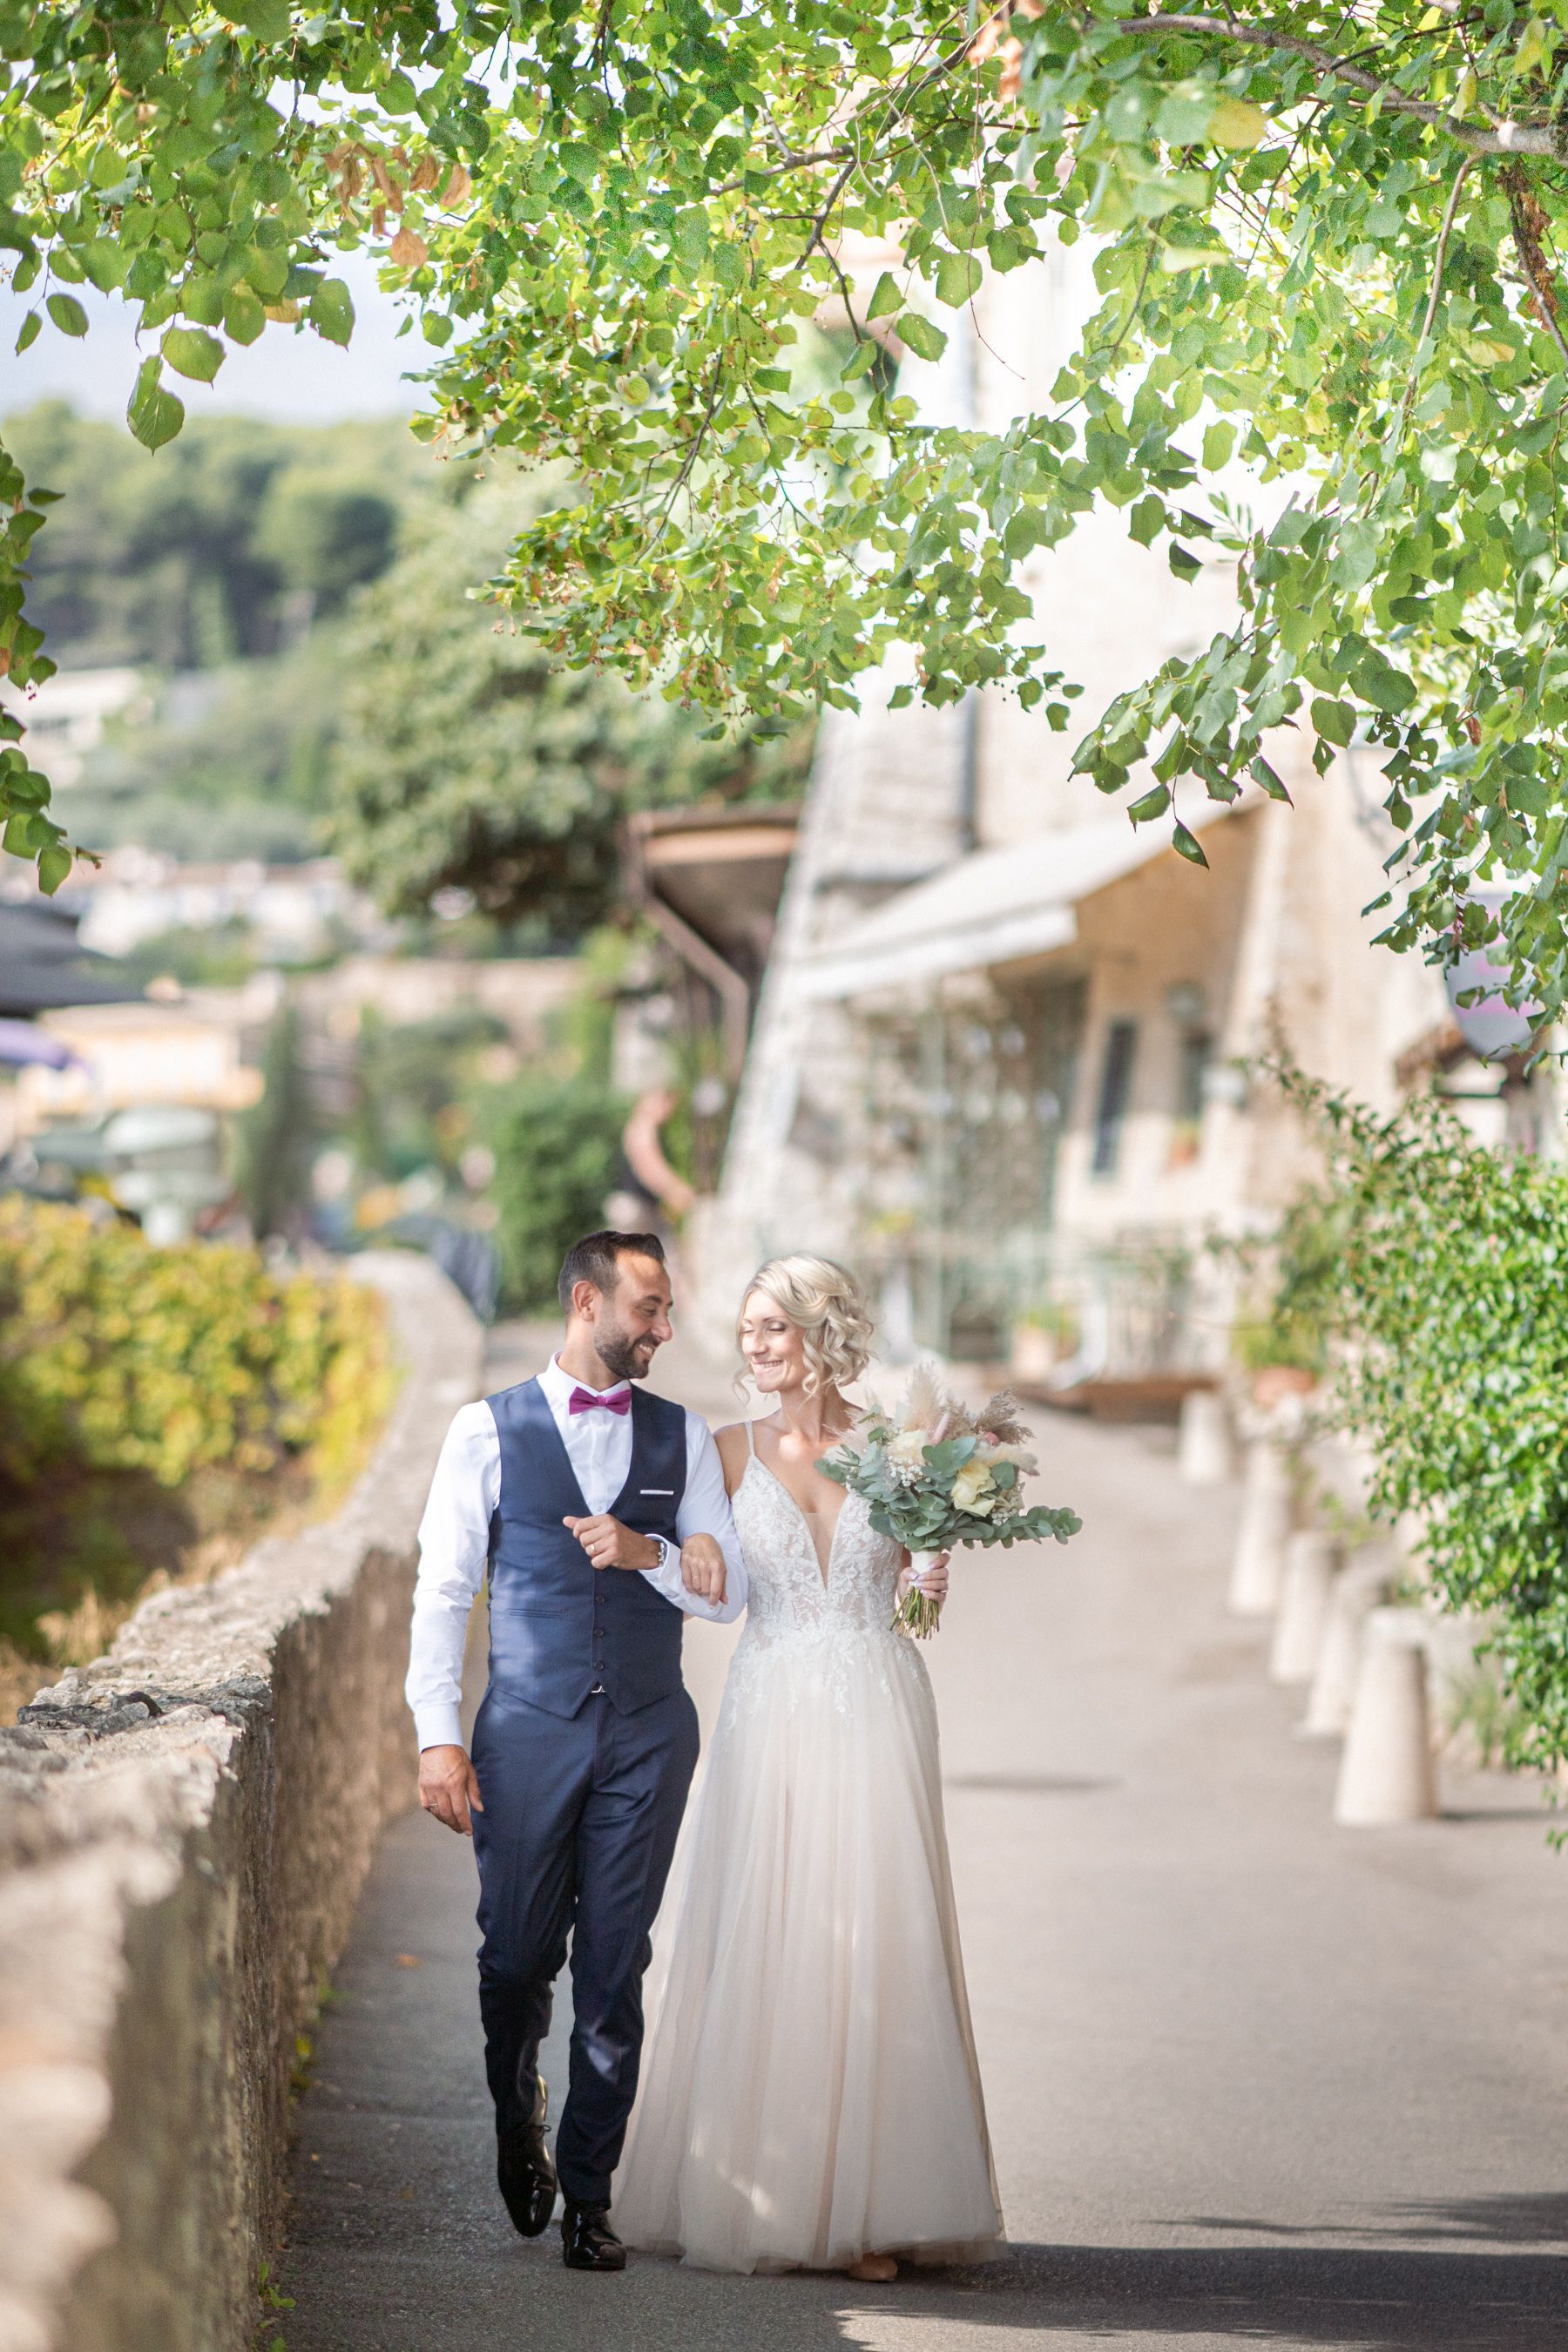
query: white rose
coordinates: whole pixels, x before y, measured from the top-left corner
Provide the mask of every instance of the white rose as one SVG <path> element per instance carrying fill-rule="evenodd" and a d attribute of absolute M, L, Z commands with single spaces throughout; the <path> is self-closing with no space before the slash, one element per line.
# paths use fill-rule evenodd
<path fill-rule="evenodd" d="M 997 1491 L 990 1471 L 984 1464 L 972 1458 L 963 1465 L 955 1476 L 952 1489 L 952 1499 L 956 1508 L 975 1517 L 990 1517 L 994 1510 L 997 1499 Z"/>

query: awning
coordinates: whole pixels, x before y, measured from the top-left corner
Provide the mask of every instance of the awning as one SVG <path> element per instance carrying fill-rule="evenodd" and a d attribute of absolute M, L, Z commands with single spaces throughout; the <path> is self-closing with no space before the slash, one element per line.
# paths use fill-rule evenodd
<path fill-rule="evenodd" d="M 126 978 L 112 961 L 79 947 L 76 915 L 44 900 L 0 901 L 0 1016 L 26 1021 L 42 1011 L 139 999 L 142 986 Z"/>
<path fill-rule="evenodd" d="M 0 1017 L 0 1065 L 17 1066 L 35 1065 L 59 1069 L 69 1067 L 78 1058 L 63 1042 L 26 1021 Z"/>
<path fill-rule="evenodd" d="M 973 853 L 946 870 L 898 894 L 802 964 L 798 985 L 809 999 L 839 999 L 1043 955 L 1075 940 L 1077 903 L 1163 855 L 1174 855 L 1163 821 L 1135 830 L 1123 820 L 1055 830 Z M 1181 813 L 1189 828 L 1196 832 L 1231 813 L 1225 804 L 1205 802 Z"/>

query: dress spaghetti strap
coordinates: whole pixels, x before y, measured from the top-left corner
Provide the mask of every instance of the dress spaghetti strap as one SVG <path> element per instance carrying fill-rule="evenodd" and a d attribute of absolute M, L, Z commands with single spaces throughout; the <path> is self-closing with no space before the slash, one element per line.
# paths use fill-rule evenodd
<path fill-rule="evenodd" d="M 745 1424 L 747 1433 L 749 1455 L 754 1459 L 755 1454 L 753 1425 L 752 1419 L 748 1415 Z"/>

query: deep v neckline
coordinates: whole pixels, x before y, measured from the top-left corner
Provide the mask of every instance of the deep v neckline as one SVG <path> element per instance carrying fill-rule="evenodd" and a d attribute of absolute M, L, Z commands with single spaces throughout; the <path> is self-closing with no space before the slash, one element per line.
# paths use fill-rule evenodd
<path fill-rule="evenodd" d="M 837 1536 L 849 1499 L 847 1491 L 834 1517 L 826 1562 L 818 1550 L 809 1515 L 793 1491 L 755 1448 L 753 1441 L 748 1458 L 748 1469 L 759 1466 L 792 1505 L 805 1534 L 816 1565 L 823 1591 L 828 1591 Z"/>

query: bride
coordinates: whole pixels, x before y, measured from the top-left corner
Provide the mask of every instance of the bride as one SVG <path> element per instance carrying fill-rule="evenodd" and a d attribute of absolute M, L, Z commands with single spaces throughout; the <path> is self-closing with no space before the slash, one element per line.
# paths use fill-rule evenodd
<path fill-rule="evenodd" d="M 732 1662 L 701 1792 L 689 1822 L 681 1896 L 673 1913 L 668 1976 L 651 2034 L 616 2202 L 616 2228 L 631 2245 L 675 2252 L 697 2266 L 741 2272 L 806 2267 L 890 2280 L 901 2253 L 924 2262 L 981 2260 L 999 2245 L 1002 2226 L 967 2004 L 943 1826 L 935 1704 L 921 1653 L 889 1621 L 912 1575 L 907 1553 L 870 1528 L 866 1502 L 823 1476 L 816 1464 L 851 1431 L 858 1414 L 842 1394 L 868 1362 L 871 1319 L 854 1277 L 831 1262 L 802 1254 L 770 1262 L 753 1277 L 738 1322 L 739 1345 L 771 1414 L 720 1431 L 718 1442 L 751 1580 L 749 1616 Z M 926 1572 L 924 1590 L 946 1591 L 946 1562 Z"/>

